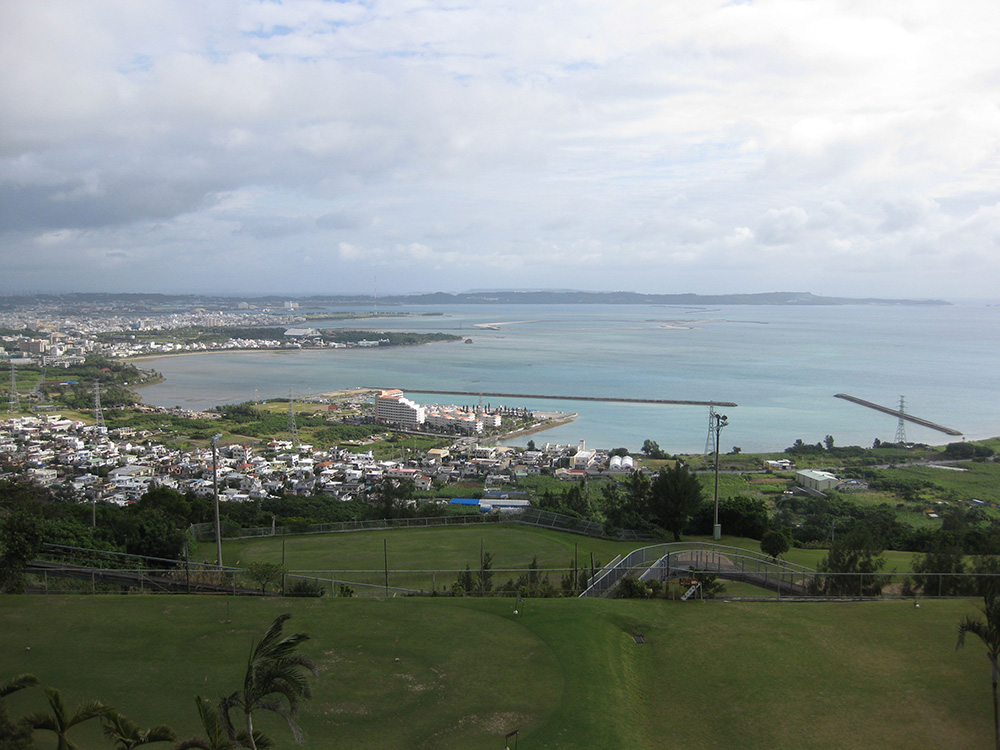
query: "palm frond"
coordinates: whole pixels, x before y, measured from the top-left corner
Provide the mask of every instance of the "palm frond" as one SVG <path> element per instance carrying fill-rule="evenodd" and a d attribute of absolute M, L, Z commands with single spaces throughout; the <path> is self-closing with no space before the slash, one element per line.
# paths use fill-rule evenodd
<path fill-rule="evenodd" d="M 26 688 L 39 685 L 40 681 L 34 675 L 25 673 L 16 676 L 9 681 L 5 683 L 0 684 L 0 699 Z"/>

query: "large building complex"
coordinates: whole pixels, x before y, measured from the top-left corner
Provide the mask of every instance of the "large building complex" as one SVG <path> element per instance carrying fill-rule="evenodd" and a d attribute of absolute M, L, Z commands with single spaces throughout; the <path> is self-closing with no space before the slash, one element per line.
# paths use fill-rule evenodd
<path fill-rule="evenodd" d="M 416 429 L 425 424 L 437 430 L 473 435 L 483 433 L 484 427 L 495 428 L 501 426 L 502 416 L 497 413 L 487 413 L 479 409 L 472 411 L 455 406 L 444 406 L 438 405 L 424 406 L 404 397 L 402 390 L 398 389 L 382 390 L 375 400 L 375 417 L 378 422 L 400 426 L 405 429 Z"/>
<path fill-rule="evenodd" d="M 426 411 L 424 407 L 404 397 L 403 392 L 398 389 L 382 390 L 375 400 L 375 416 L 377 421 L 400 426 L 404 428 L 416 428 L 425 423 L 426 419 Z"/>

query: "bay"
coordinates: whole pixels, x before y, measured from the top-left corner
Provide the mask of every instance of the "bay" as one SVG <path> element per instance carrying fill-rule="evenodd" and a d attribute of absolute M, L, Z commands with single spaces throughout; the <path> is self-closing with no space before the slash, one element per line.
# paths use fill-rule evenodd
<path fill-rule="evenodd" d="M 476 403 L 477 398 L 429 396 L 420 389 L 734 402 L 739 406 L 725 409 L 730 424 L 722 432 L 721 450 L 778 451 L 800 439 L 813 444 L 832 434 L 837 445 L 871 445 L 874 439 L 893 440 L 897 419 L 833 397 L 843 392 L 896 409 L 902 395 L 909 413 L 958 430 L 971 440 L 1000 435 L 1000 307 L 980 303 L 946 306 L 731 306 L 708 308 L 626 305 L 485 305 L 392 309 L 410 316 L 309 322 L 309 326 L 402 331 L 441 331 L 472 339 L 471 345 L 459 342 L 377 349 L 229 352 L 155 358 L 144 363 L 165 375 L 165 382 L 141 389 L 141 399 L 150 404 L 202 409 L 219 404 L 293 395 L 297 397 L 361 386 L 401 387 L 418 402 Z M 639 449 L 646 438 L 670 452 L 700 452 L 707 447 L 708 407 L 508 398 L 506 405 L 579 413 L 575 422 L 534 435 L 535 442 L 585 442 L 592 447 Z M 907 440 L 937 444 L 957 439 L 912 423 L 905 424 Z M 494 406 L 501 399 L 482 397 Z"/>

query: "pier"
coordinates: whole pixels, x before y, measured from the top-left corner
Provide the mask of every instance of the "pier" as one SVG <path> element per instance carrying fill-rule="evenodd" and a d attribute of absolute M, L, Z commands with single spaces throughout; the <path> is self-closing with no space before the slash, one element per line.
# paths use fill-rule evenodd
<path fill-rule="evenodd" d="M 838 393 L 835 397 L 902 419 L 946 434 L 952 436 L 962 436 L 960 431 L 937 424 L 925 419 L 913 416 L 899 410 L 877 404 L 848 394 Z"/>
<path fill-rule="evenodd" d="M 669 405 L 705 406 L 733 408 L 738 406 L 735 402 L 636 398 L 558 395 L 490 392 L 483 391 L 471 392 L 434 390 L 416 388 L 412 389 L 404 388 L 401 390 L 434 395 L 463 396 L 478 397 L 482 396 L 506 398 L 558 400 L 648 404 Z"/>

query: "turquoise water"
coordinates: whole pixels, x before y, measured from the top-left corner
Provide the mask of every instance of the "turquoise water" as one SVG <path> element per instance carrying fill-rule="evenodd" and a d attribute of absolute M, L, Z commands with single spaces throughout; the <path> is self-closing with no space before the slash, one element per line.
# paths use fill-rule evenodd
<path fill-rule="evenodd" d="M 970 439 L 1000 435 L 1000 307 L 969 305 L 938 307 L 837 306 L 804 308 L 749 306 L 702 308 L 576 305 L 515 306 L 511 305 L 413 308 L 416 313 L 439 312 L 443 315 L 310 323 L 315 326 L 449 332 L 473 339 L 473 344 L 445 343 L 403 348 L 212 354 L 158 358 L 148 363 L 167 377 L 164 383 L 142 389 L 143 400 L 154 405 L 197 407 L 293 394 L 297 396 L 359 386 L 401 387 L 420 402 L 442 401 L 447 397 L 421 396 L 421 389 L 737 402 L 738 407 L 725 409 L 730 423 L 721 436 L 724 451 L 738 445 L 745 451 L 781 450 L 798 438 L 817 443 L 830 433 L 838 444 L 870 445 L 874 439 L 892 440 L 898 420 L 833 397 L 839 391 L 894 408 L 904 394 L 908 413 L 960 430 Z M 707 407 L 634 405 L 577 401 L 521 400 L 506 405 L 578 412 L 576 422 L 535 435 L 535 441 L 574 442 L 585 439 L 590 446 L 639 448 L 648 437 L 670 452 L 698 452 L 705 448 L 708 422 Z M 909 440 L 940 444 L 955 439 L 908 422 L 905 433 Z M 476 324 L 499 324 L 496 331 L 478 328 Z M 447 398 L 470 404 L 476 399 Z"/>

